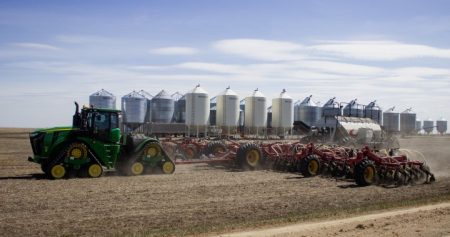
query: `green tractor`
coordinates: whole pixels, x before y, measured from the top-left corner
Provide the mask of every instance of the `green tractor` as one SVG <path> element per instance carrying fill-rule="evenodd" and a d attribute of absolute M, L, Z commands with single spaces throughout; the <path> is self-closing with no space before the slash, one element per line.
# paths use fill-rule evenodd
<path fill-rule="evenodd" d="M 47 129 L 38 129 L 30 134 L 30 140 L 34 156 L 27 160 L 40 164 L 42 170 L 49 178 L 58 179 L 75 175 L 94 178 L 102 176 L 104 168 L 114 168 L 124 175 L 139 175 L 161 169 L 163 174 L 172 174 L 175 170 L 175 165 L 162 148 L 158 140 L 141 135 L 128 135 L 122 136 L 119 126 L 119 110 L 92 108 L 94 107 L 83 107 L 80 113 L 78 104 L 75 102 L 76 109 L 73 118 L 73 125 L 69 127 L 58 127 Z"/>

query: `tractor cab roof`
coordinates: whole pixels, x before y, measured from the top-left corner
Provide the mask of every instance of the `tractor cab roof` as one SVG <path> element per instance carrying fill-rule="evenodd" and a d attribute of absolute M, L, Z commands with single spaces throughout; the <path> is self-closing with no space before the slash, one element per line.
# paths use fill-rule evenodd
<path fill-rule="evenodd" d="M 83 106 L 82 110 L 85 111 L 102 112 L 110 112 L 121 113 L 121 110 L 111 109 L 103 108 L 99 108 Z"/>

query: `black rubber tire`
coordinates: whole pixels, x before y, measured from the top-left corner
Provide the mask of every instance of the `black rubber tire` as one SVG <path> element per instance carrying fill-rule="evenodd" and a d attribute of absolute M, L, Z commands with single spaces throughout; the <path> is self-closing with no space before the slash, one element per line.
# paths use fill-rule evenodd
<path fill-rule="evenodd" d="M 237 163 L 238 167 L 245 169 L 254 170 L 260 169 L 264 163 L 264 158 L 262 154 L 262 152 L 258 145 L 254 143 L 247 143 L 241 146 L 240 146 L 237 152 Z"/>
<path fill-rule="evenodd" d="M 215 155 L 219 152 L 223 152 L 227 151 L 227 149 L 226 145 L 219 141 L 211 141 L 213 142 L 209 142 L 204 150 L 205 151 L 203 153 L 207 156 L 211 155 Z"/>
<path fill-rule="evenodd" d="M 287 161 L 287 171 L 291 173 L 292 173 L 296 172 L 296 168 L 297 169 L 295 165 L 295 163 L 289 161 L 288 163 Z"/>
<path fill-rule="evenodd" d="M 360 186 L 367 186 L 371 185 L 376 182 L 377 172 L 376 168 L 373 162 L 369 160 L 365 159 L 355 165 L 354 172 L 354 176 L 356 184 Z M 368 170 L 370 169 L 371 171 Z"/>
<path fill-rule="evenodd" d="M 319 174 L 320 174 L 321 169 L 321 165 L 320 161 L 317 156 L 313 155 L 309 155 L 307 156 L 301 160 L 300 165 L 300 171 L 304 177 L 308 177 L 315 176 Z"/>

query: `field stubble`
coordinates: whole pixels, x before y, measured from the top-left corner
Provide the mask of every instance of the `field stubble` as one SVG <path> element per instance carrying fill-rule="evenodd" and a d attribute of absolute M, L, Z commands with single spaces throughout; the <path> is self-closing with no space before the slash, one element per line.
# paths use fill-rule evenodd
<path fill-rule="evenodd" d="M 438 182 L 428 185 L 403 186 L 398 188 L 368 187 L 356 187 L 352 182 L 319 177 L 303 178 L 301 175 L 268 171 L 238 172 L 218 167 L 211 167 L 207 165 L 179 165 L 174 175 L 151 175 L 136 177 L 115 176 L 113 172 L 108 172 L 105 177 L 94 179 L 44 180 L 38 165 L 27 162 L 26 158 L 31 152 L 27 135 L 28 130 L 0 129 L 0 221 L 0 236 L 22 236 L 26 235 L 41 236 L 103 236 L 136 234 L 141 235 L 171 235 L 196 234 L 204 232 L 221 232 L 229 229 L 300 220 L 309 217 L 334 216 L 404 203 L 413 203 L 419 200 L 449 199 L 450 195 L 449 161 L 450 138 L 410 138 L 401 140 L 403 147 L 418 150 L 424 154 L 433 171 L 438 170 Z"/>

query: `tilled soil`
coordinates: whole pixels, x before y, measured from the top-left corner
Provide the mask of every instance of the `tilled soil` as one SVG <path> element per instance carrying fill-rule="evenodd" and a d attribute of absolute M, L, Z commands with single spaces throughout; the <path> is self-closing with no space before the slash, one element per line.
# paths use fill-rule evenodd
<path fill-rule="evenodd" d="M 270 171 L 252 171 L 242 172 L 203 164 L 191 165 L 179 165 L 174 175 L 150 175 L 135 177 L 116 176 L 113 172 L 108 172 L 103 178 L 89 179 L 45 180 L 38 165 L 26 161 L 26 157 L 32 154 L 26 133 L 19 133 L 0 131 L 0 213 L 0 236 L 106 236 L 126 234 L 140 234 L 151 235 L 172 234 L 179 235 L 197 233 L 208 231 L 223 231 L 225 227 L 231 229 L 252 224 L 271 223 L 271 220 L 293 217 L 293 220 L 320 212 L 352 212 L 370 205 L 382 205 L 388 203 L 450 195 L 450 178 L 440 178 L 433 184 L 406 186 L 395 188 L 385 188 L 377 186 L 357 187 L 353 182 L 320 177 L 304 178 L 298 174 L 281 173 Z M 423 139 L 420 141 L 433 143 L 432 139 Z M 450 150 L 450 146 L 444 149 Z"/>
<path fill-rule="evenodd" d="M 357 236 L 373 237 L 382 236 L 406 236 L 410 237 L 415 236 L 449 236 L 450 232 L 450 202 L 435 204 L 396 210 L 384 211 L 380 213 L 360 215 L 354 217 L 331 220 L 325 220 L 317 222 L 309 222 L 277 227 L 226 234 L 219 235 L 222 237 L 245 237 L 249 236 L 256 237 L 289 237 L 306 236 L 310 237 L 335 236 L 340 236 L 344 237 Z"/>

